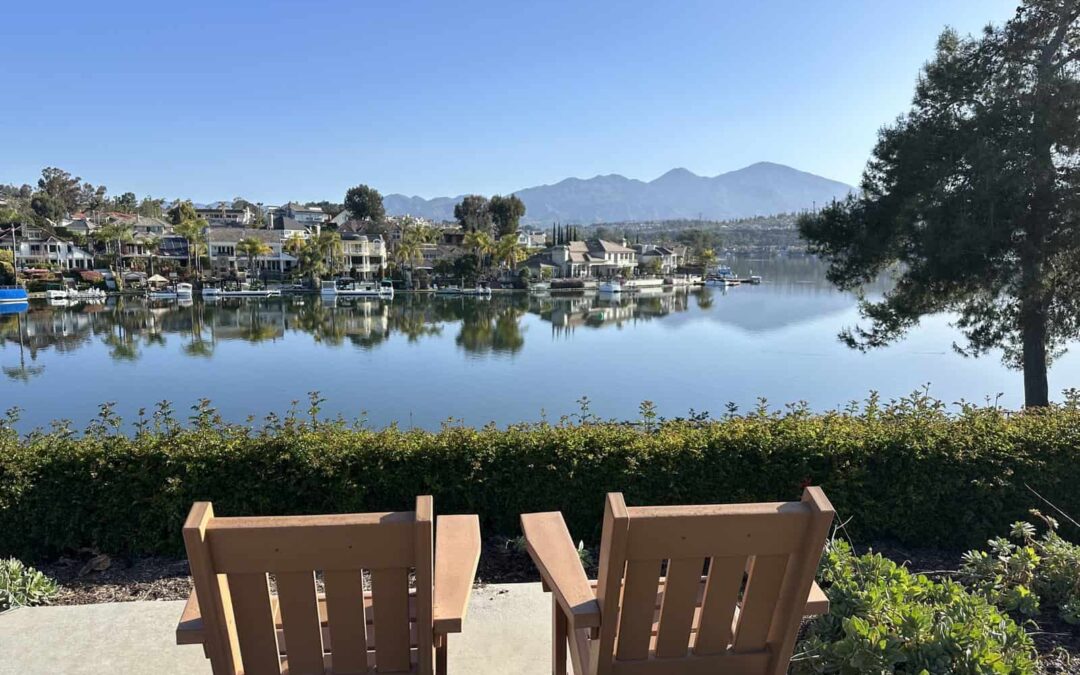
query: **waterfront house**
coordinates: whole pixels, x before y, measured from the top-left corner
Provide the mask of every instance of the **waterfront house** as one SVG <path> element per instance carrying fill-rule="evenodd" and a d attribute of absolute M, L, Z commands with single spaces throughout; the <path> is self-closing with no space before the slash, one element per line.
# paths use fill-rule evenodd
<path fill-rule="evenodd" d="M 384 276 L 387 265 L 387 247 L 385 241 L 380 236 L 366 234 L 362 223 L 351 221 L 337 230 L 342 240 L 342 247 L 346 265 L 353 278 L 368 280 L 380 279 Z"/>
<path fill-rule="evenodd" d="M 294 234 L 286 231 L 232 227 L 216 227 L 207 229 L 208 253 L 211 268 L 216 276 L 230 276 L 242 270 L 250 275 L 278 278 L 288 274 L 296 265 L 297 259 L 286 251 L 285 243 Z M 254 269 L 248 269 L 250 261 L 247 256 L 238 250 L 238 244 L 242 239 L 257 238 L 271 250 L 268 254 L 257 256 L 254 260 Z M 304 237 L 308 233 L 304 229 Z"/>
<path fill-rule="evenodd" d="M 53 267 L 64 270 L 88 270 L 94 268 L 94 257 L 92 253 L 65 237 L 61 237 L 51 225 L 25 224 L 13 225 L 14 238 L 10 230 L 0 241 L 0 248 L 13 252 L 13 257 L 17 267 Z"/>
<path fill-rule="evenodd" d="M 554 270 L 554 276 L 564 278 L 602 278 L 624 274 L 633 274 L 638 265 L 637 252 L 623 244 L 599 239 L 591 239 L 583 241 L 572 241 L 568 244 L 550 247 L 546 250 L 529 258 L 524 265 L 537 273 L 547 266 Z"/>
<path fill-rule="evenodd" d="M 660 274 L 673 274 L 685 261 L 685 249 L 653 244 L 638 244 L 633 247 L 637 255 L 638 265 L 642 268 L 647 268 L 655 264 L 659 265 Z"/>
<path fill-rule="evenodd" d="M 184 237 L 170 233 L 167 233 L 161 237 L 158 243 L 155 259 L 166 262 L 175 267 L 187 267 L 189 263 L 189 243 Z"/>
<path fill-rule="evenodd" d="M 433 270 L 436 264 L 441 261 L 449 261 L 451 262 L 468 253 L 465 249 L 459 246 L 451 245 L 440 243 L 424 243 L 419 245 L 420 253 L 420 260 L 414 265 L 414 269 L 422 269 Z"/>

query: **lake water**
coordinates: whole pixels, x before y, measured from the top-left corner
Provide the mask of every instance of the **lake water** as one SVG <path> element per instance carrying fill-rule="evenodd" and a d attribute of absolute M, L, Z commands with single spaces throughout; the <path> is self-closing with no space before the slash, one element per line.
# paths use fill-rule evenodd
<path fill-rule="evenodd" d="M 65 417 L 82 426 L 108 400 L 129 422 L 139 410 L 167 398 L 181 412 L 204 396 L 227 418 L 234 421 L 286 410 L 294 399 L 306 406 L 307 391 L 319 391 L 326 400 L 324 413 L 367 418 L 370 425 L 436 428 L 447 418 L 473 425 L 548 420 L 579 412 L 579 400 L 587 396 L 592 414 L 636 420 L 641 401 L 652 400 L 663 417 L 685 416 L 691 409 L 721 415 L 730 401 L 744 411 L 764 396 L 773 407 L 800 400 L 819 410 L 837 407 L 877 389 L 885 399 L 903 396 L 929 384 L 930 394 L 948 402 L 994 398 L 1010 408 L 1022 405 L 1022 375 L 1004 368 L 996 355 L 972 361 L 954 353 L 951 344 L 962 337 L 943 317 L 930 318 L 901 343 L 864 355 L 837 341 L 838 331 L 859 321 L 855 298 L 829 288 L 821 263 L 805 259 L 734 262 L 736 272 L 763 274 L 765 284 L 615 300 L 589 297 L 496 296 L 489 300 L 400 294 L 391 301 L 355 299 L 326 303 L 314 296 L 188 304 L 121 299 L 102 304 L 55 307 L 36 302 L 27 314 L 0 317 L 1 406 L 23 408 L 22 431 Z M 1080 385 L 1080 357 L 1075 352 L 1060 359 L 1050 372 L 1051 393 Z"/>

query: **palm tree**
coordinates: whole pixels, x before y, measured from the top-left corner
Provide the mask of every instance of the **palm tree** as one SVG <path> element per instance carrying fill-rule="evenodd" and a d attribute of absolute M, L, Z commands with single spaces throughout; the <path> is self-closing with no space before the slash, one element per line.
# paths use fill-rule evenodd
<path fill-rule="evenodd" d="M 204 230 L 207 226 L 206 222 L 200 218 L 185 220 L 174 226 L 174 230 L 176 234 L 184 238 L 188 243 L 188 257 L 189 269 L 193 267 L 192 262 L 193 254 L 196 261 L 198 260 L 202 246 L 201 241 Z"/>
<path fill-rule="evenodd" d="M 261 256 L 270 255 L 273 251 L 266 243 L 255 237 L 246 237 L 239 240 L 236 245 L 237 252 L 247 257 L 248 263 L 248 271 L 249 275 L 255 272 L 255 259 Z"/>
<path fill-rule="evenodd" d="M 416 228 L 416 238 L 419 243 L 437 244 L 441 236 L 441 231 L 437 228 L 426 225 L 421 225 Z"/>
<path fill-rule="evenodd" d="M 149 272 L 151 276 L 154 275 L 154 259 L 160 251 L 161 239 L 150 234 L 143 242 L 145 250 L 147 251 L 149 263 Z"/>
<path fill-rule="evenodd" d="M 105 244 L 106 254 L 113 257 L 113 264 L 118 268 L 122 268 L 122 245 L 133 240 L 133 229 L 128 225 L 122 223 L 112 222 L 104 225 L 94 232 L 92 236 L 97 240 Z"/>
<path fill-rule="evenodd" d="M 409 236 L 405 236 L 398 245 L 395 251 L 395 258 L 399 265 L 413 265 L 422 255 L 420 243 L 415 237 Z"/>
<path fill-rule="evenodd" d="M 306 244 L 305 239 L 297 233 L 293 233 L 285 241 L 283 245 L 284 251 L 295 258 L 298 261 L 294 272 L 302 276 L 306 273 L 302 266 L 302 254 Z"/>
<path fill-rule="evenodd" d="M 478 230 L 473 230 L 466 234 L 464 241 L 464 245 L 473 251 L 477 257 L 478 266 L 482 269 L 484 268 L 484 256 L 493 250 L 494 243 L 490 235 L 486 232 Z"/>
<path fill-rule="evenodd" d="M 339 269 L 337 265 L 339 258 L 343 258 L 344 254 L 344 249 L 342 240 L 340 235 L 336 232 L 324 230 L 314 240 L 315 245 L 322 258 L 328 263 L 329 273 L 332 275 Z"/>
<path fill-rule="evenodd" d="M 516 271 L 516 264 L 524 259 L 526 255 L 524 247 L 519 242 L 516 234 L 507 234 L 500 238 L 495 244 L 495 255 L 498 260 L 507 264 L 512 272 Z"/>

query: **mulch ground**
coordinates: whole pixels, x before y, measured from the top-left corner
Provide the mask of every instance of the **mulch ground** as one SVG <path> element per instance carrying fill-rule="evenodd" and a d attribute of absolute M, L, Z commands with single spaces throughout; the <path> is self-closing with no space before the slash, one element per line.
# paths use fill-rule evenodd
<path fill-rule="evenodd" d="M 186 559 L 154 557 L 130 558 L 112 558 L 85 551 L 77 557 L 67 557 L 45 564 L 34 566 L 58 581 L 60 589 L 53 604 L 71 605 L 148 600 L 182 600 L 188 597 L 192 586 Z M 1041 616 L 1028 627 L 1039 653 L 1042 672 L 1051 675 L 1065 674 L 1080 675 L 1080 628 L 1066 624 L 1050 616 Z M 484 542 L 477 575 L 478 584 L 535 582 L 539 580 L 536 569 L 518 539 L 490 538 Z M 898 562 L 905 562 L 910 570 L 932 576 L 944 576 L 955 571 L 960 556 L 955 552 L 906 547 L 880 542 L 872 550 Z M 592 551 L 587 569 L 590 578 L 595 578 L 596 551 Z"/>

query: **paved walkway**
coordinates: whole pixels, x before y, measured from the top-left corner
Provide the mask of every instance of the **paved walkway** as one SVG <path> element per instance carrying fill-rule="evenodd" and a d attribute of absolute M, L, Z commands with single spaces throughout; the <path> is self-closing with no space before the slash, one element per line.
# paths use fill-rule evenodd
<path fill-rule="evenodd" d="M 175 627 L 183 607 L 183 601 L 139 602 L 21 609 L 0 615 L 0 674 L 143 674 L 208 675 L 211 671 L 200 647 L 174 645 Z M 451 636 L 448 665 L 451 675 L 542 675 L 550 672 L 550 597 L 542 592 L 538 584 L 490 585 L 474 591 L 463 634 Z"/>

